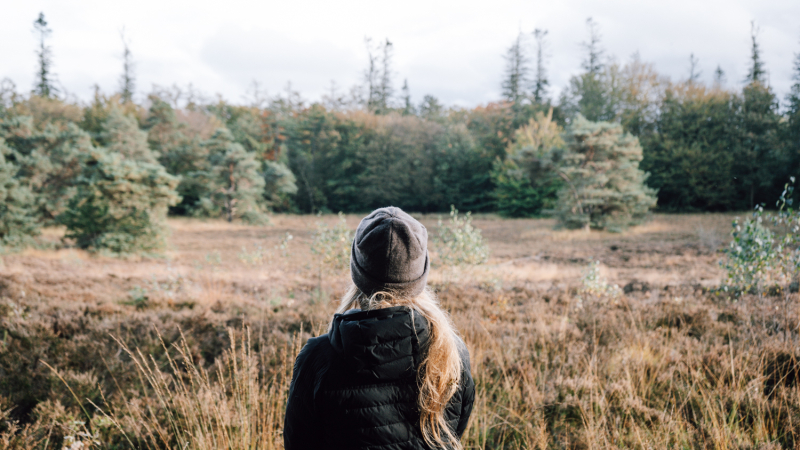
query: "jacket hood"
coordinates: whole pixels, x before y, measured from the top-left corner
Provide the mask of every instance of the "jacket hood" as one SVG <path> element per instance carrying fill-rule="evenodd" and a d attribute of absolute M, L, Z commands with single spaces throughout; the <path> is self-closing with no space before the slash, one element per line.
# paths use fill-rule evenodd
<path fill-rule="evenodd" d="M 357 375 L 382 380 L 391 380 L 415 375 L 417 369 L 423 358 L 423 352 L 427 347 L 429 339 L 428 321 L 419 313 L 405 306 L 398 306 L 389 308 L 368 311 L 354 310 L 335 315 L 329 337 L 332 346 L 336 352 L 342 354 L 345 362 Z"/>

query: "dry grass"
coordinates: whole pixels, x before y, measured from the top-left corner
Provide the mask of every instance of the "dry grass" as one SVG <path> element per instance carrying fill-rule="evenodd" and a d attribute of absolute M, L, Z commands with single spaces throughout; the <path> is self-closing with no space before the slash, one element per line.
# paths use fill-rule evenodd
<path fill-rule="evenodd" d="M 474 219 L 493 249 L 489 263 L 476 268 L 451 268 L 434 265 L 431 280 L 469 346 L 478 389 L 476 410 L 464 440 L 467 448 L 696 448 L 701 449 L 794 448 L 800 444 L 800 355 L 797 298 L 745 297 L 734 303 L 707 290 L 720 284 L 719 250 L 727 241 L 731 215 L 656 215 L 650 222 L 625 234 L 556 230 L 551 220 L 503 220 L 489 216 Z M 326 271 L 320 283 L 318 267 L 309 248 L 318 219 L 334 224 L 336 217 L 274 216 L 270 226 L 254 227 L 217 221 L 172 219 L 169 253 L 162 259 L 114 259 L 73 250 L 31 250 L 3 257 L 0 278 L 0 397 L 0 448 L 58 448 L 77 441 L 98 448 L 244 448 L 280 448 L 280 423 L 292 357 L 308 336 L 321 333 L 348 281 L 347 272 Z M 577 298 L 582 274 L 591 260 L 600 260 L 603 275 L 626 290 L 620 299 Z M 422 216 L 423 223 L 434 233 L 436 216 Z M 58 240 L 62 231 L 46 231 L 46 239 Z M 347 215 L 348 226 L 355 228 L 360 217 Z M 285 250 L 279 248 L 288 233 L 293 236 Z"/>

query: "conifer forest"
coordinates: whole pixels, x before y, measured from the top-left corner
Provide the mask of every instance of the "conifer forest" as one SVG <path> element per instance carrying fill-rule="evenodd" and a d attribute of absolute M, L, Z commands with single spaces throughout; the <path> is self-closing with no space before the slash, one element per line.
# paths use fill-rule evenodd
<path fill-rule="evenodd" d="M 282 449 L 283 415 L 294 359 L 309 337 L 322 335 L 349 281 L 350 247 L 358 220 L 374 209 L 392 204 L 406 210 L 428 227 L 432 269 L 430 283 L 470 350 L 477 404 L 462 442 L 464 449 L 790 449 L 800 447 L 800 216 L 793 201 L 795 181 L 800 175 L 800 38 L 795 43 L 791 89 L 779 96 L 772 87 L 756 22 L 749 25 L 749 45 L 739 50 L 747 78 L 733 81 L 717 66 L 712 83 L 702 82 L 692 53 L 686 77 L 667 77 L 637 54 L 618 60 L 605 45 L 598 21 L 585 19 L 580 61 L 566 87 L 554 88 L 549 77 L 548 29 L 523 31 L 504 48 L 498 99 L 473 107 L 457 107 L 413 89 L 414 80 L 397 78 L 393 61 L 396 42 L 365 38 L 360 83 L 312 101 L 290 87 L 267 96 L 256 82 L 238 102 L 178 84 L 140 85 L 135 50 L 121 34 L 118 88 L 80 100 L 60 85 L 53 43 L 59 33 L 42 13 L 30 19 L 36 42 L 35 84 L 22 86 L 0 72 L 0 449 Z"/>

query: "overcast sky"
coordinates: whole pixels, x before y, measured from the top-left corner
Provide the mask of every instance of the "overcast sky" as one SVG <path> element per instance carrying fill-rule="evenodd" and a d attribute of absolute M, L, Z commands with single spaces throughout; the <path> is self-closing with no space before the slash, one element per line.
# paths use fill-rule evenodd
<path fill-rule="evenodd" d="M 31 24 L 42 10 L 53 31 L 50 41 L 59 82 L 70 93 L 85 101 L 91 98 L 94 83 L 105 92 L 116 91 L 122 63 L 119 30 L 125 28 L 136 65 L 137 95 L 140 100 L 154 85 L 189 84 L 209 95 L 220 94 L 230 101 L 241 102 L 254 79 L 273 95 L 282 90 L 288 82 L 307 99 L 318 100 L 333 81 L 344 89 L 360 81 L 366 62 L 364 36 L 393 41 L 395 84 L 397 91 L 407 78 L 414 102 L 431 93 L 448 105 L 473 106 L 498 99 L 504 64 L 503 55 L 519 31 L 529 33 L 537 27 L 549 30 L 549 75 L 554 99 L 580 67 L 582 56 L 580 43 L 587 38 L 585 19 L 591 15 L 599 25 L 605 50 L 623 63 L 637 50 L 642 60 L 654 63 L 659 72 L 676 79 L 688 77 L 690 52 L 698 58 L 702 80 L 710 81 L 718 64 L 726 73 L 729 87 L 740 87 L 746 72 L 750 48 L 750 20 L 755 20 L 760 29 L 760 42 L 771 85 L 782 99 L 791 85 L 792 60 L 800 50 L 800 0 L 722 1 L 681 0 L 663 1 L 512 0 L 474 1 L 407 0 L 403 2 L 308 0 L 274 1 L 116 0 L 4 0 L 0 20 L 0 78 L 8 77 L 25 92 L 33 86 L 36 41 Z"/>

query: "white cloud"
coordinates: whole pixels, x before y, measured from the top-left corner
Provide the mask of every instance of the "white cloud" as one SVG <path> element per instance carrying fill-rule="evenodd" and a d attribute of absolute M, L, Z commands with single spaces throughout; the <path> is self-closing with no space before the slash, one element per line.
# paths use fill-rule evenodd
<path fill-rule="evenodd" d="M 545 1 L 499 0 L 492 2 L 457 2 L 438 0 L 411 0 L 403 2 L 300 0 L 279 3 L 232 0 L 224 3 L 197 0 L 116 2 L 100 0 L 34 0 L 23 2 L 7 2 L 0 17 L 0 77 L 10 77 L 22 90 L 32 87 L 35 62 L 32 23 L 39 11 L 44 11 L 53 29 L 52 43 L 56 73 L 67 90 L 88 101 L 95 82 L 106 92 L 116 89 L 121 66 L 119 30 L 124 24 L 131 39 L 141 95 L 154 85 L 193 84 L 198 90 L 239 101 L 256 78 L 271 94 L 280 91 L 288 81 L 307 98 L 318 99 L 334 79 L 343 89 L 358 81 L 365 65 L 364 35 L 379 40 L 388 37 L 395 46 L 396 91 L 407 77 L 415 102 L 430 93 L 448 104 L 471 106 L 498 98 L 503 68 L 502 56 L 518 31 L 530 32 L 536 27 L 549 29 L 551 95 L 556 96 L 578 70 L 582 56 L 579 43 L 586 38 L 585 18 L 592 15 L 600 27 L 606 52 L 624 62 L 637 50 L 644 61 L 652 62 L 660 72 L 675 79 L 687 77 L 689 53 L 698 56 L 703 79 L 709 82 L 718 63 L 727 73 L 729 86 L 740 86 L 748 65 L 750 20 L 755 20 L 761 28 L 760 40 L 771 83 L 781 98 L 790 87 L 793 54 L 800 51 L 800 3 L 795 0 L 754 1 L 748 0 L 675 0 L 671 2 L 620 0 L 593 2 L 586 0 Z"/>

